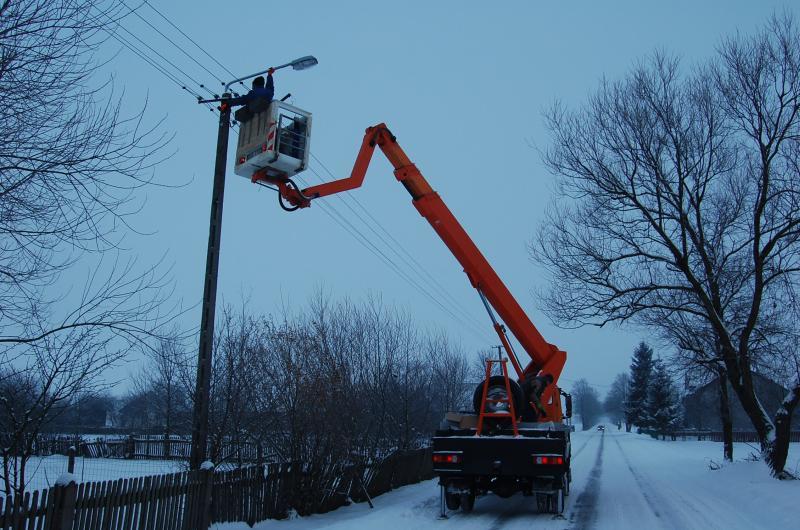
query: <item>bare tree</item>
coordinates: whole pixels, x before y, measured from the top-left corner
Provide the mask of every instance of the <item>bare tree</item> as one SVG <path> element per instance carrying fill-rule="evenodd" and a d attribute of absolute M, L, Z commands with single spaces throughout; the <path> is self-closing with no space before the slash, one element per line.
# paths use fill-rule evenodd
<path fill-rule="evenodd" d="M 625 419 L 625 406 L 628 394 L 630 382 L 630 376 L 626 373 L 620 373 L 615 378 L 604 400 L 603 405 L 604 410 L 611 420 L 620 426 Z"/>
<path fill-rule="evenodd" d="M 718 60 L 687 75 L 681 75 L 678 61 L 658 54 L 617 84 L 605 81 L 582 110 L 571 112 L 557 105 L 547 114 L 554 145 L 545 154 L 545 161 L 560 178 L 561 203 L 551 209 L 532 254 L 552 271 L 555 280 L 545 302 L 549 313 L 562 324 L 633 322 L 659 328 L 663 317 L 679 314 L 702 321 L 719 339 L 719 356 L 730 382 L 758 434 L 762 450 L 775 476 L 784 478 L 791 415 L 800 400 L 800 380 L 796 351 L 782 352 L 784 369 L 794 370 L 789 393 L 772 420 L 756 396 L 753 383 L 755 336 L 770 307 L 789 307 L 787 300 L 793 299 L 800 257 L 797 241 L 800 223 L 800 121 L 800 39 L 792 19 L 776 17 L 758 34 L 750 38 L 738 36 L 722 42 Z M 773 356 L 760 362 L 773 367 L 778 359 Z"/>
<path fill-rule="evenodd" d="M 383 304 L 379 298 L 372 298 L 359 305 L 346 300 L 335 301 L 319 292 L 299 314 L 287 314 L 282 321 L 259 319 L 253 361 L 248 367 L 253 382 L 244 385 L 253 420 L 245 428 L 251 436 L 280 458 L 287 460 L 364 463 L 386 455 L 394 450 L 410 448 L 426 443 L 446 411 L 464 405 L 467 362 L 456 346 L 442 334 L 423 334 L 407 315 Z"/>
<path fill-rule="evenodd" d="M 239 451 L 224 453 L 223 449 L 227 446 L 235 448 L 246 442 L 252 404 L 248 402 L 248 389 L 254 384 L 251 375 L 257 362 L 253 355 L 257 350 L 260 335 L 258 321 L 247 312 L 247 301 L 243 300 L 237 312 L 231 305 L 224 305 L 221 312 L 221 321 L 215 333 L 212 378 L 210 392 L 210 409 L 209 413 L 210 443 L 209 453 L 211 460 L 217 463 L 227 459 L 236 458 L 241 465 L 241 455 Z"/>
<path fill-rule="evenodd" d="M 145 395 L 147 405 L 155 421 L 152 427 L 160 429 L 164 437 L 164 454 L 168 457 L 171 453 L 171 440 L 174 435 L 189 432 L 191 425 L 191 405 L 186 377 L 191 365 L 188 354 L 184 349 L 179 333 L 175 333 L 172 337 L 161 338 L 154 347 L 145 348 L 144 352 L 147 362 L 134 381 L 134 398 Z"/>
<path fill-rule="evenodd" d="M 0 344 L 31 343 L 68 328 L 105 326 L 107 330 L 125 338 L 138 337 L 154 323 L 137 301 L 150 310 L 148 290 L 162 286 L 163 278 L 152 269 L 136 274 L 135 262 L 117 258 L 101 262 L 90 275 L 82 292 L 70 293 L 53 289 L 64 271 L 88 255 L 118 250 L 129 217 L 141 208 L 136 190 L 151 183 L 149 171 L 158 160 L 165 139 L 152 128 L 144 127 L 141 112 L 126 117 L 110 83 L 94 83 L 98 67 L 93 55 L 107 35 L 104 28 L 120 16 L 123 5 L 113 0 L 90 0 L 82 3 L 69 0 L 5 0 L 0 6 L 0 88 L 4 109 L 0 117 L 0 265 Z"/>
<path fill-rule="evenodd" d="M 3 478 L 6 495 L 22 495 L 30 479 L 26 474 L 27 464 L 36 451 L 37 438 L 45 426 L 72 405 L 75 399 L 107 389 L 112 383 L 103 381 L 100 377 L 108 368 L 127 355 L 129 351 L 116 348 L 113 338 L 89 328 L 73 329 L 68 332 L 51 335 L 32 345 L 20 345 L 20 355 L 15 355 L 13 363 L 5 363 L 0 378 L 0 420 L 2 424 L 2 439 Z"/>
<path fill-rule="evenodd" d="M 716 379 L 719 398 L 719 413 L 723 436 L 723 458 L 729 461 L 733 461 L 733 425 L 728 388 L 728 380 L 719 340 L 716 334 L 705 320 L 694 315 L 683 313 L 672 313 L 668 315 L 661 313 L 657 327 L 661 335 L 667 343 L 675 347 L 675 352 L 670 358 L 671 367 L 676 371 L 683 373 L 686 389 L 702 386 Z M 751 346 L 752 355 L 759 351 L 757 346 Z"/>
<path fill-rule="evenodd" d="M 586 379 L 578 379 L 573 386 L 571 392 L 577 413 L 581 416 L 582 426 L 582 430 L 587 430 L 596 424 L 599 419 L 602 412 L 602 406 L 597 391 L 590 385 Z"/>
<path fill-rule="evenodd" d="M 124 4 L 114 0 L 5 0 L 0 3 L 0 90 L 4 108 L 0 116 L 0 319 L 0 368 L 7 384 L 1 407 L 5 492 L 21 494 L 26 485 L 25 467 L 40 429 L 79 396 L 102 390 L 101 376 L 110 367 L 158 333 L 173 313 L 166 307 L 170 283 L 160 265 L 140 267 L 121 245 L 130 217 L 141 209 L 139 189 L 152 183 L 152 168 L 158 161 L 166 139 L 153 127 L 144 126 L 143 110 L 126 116 L 110 81 L 97 81 L 99 65 L 94 54 L 107 36 L 105 29 L 123 15 Z M 82 287 L 68 288 L 78 276 L 77 266 L 86 266 L 89 271 Z"/>
<path fill-rule="evenodd" d="M 432 371 L 431 392 L 437 398 L 435 407 L 433 411 L 433 420 L 440 421 L 448 411 L 471 410 L 471 400 L 475 387 L 481 379 L 485 370 L 485 364 L 479 376 L 473 377 L 470 363 L 461 349 L 443 334 L 432 334 L 426 341 L 426 366 Z"/>

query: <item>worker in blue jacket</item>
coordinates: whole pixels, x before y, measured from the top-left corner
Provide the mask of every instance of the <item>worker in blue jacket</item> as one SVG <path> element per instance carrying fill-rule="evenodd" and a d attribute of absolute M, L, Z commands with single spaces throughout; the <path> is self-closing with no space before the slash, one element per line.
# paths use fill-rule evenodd
<path fill-rule="evenodd" d="M 267 73 L 267 80 L 262 76 L 258 76 L 253 80 L 251 89 L 246 95 L 234 98 L 230 102 L 231 105 L 245 105 L 245 107 L 237 111 L 235 116 L 238 121 L 245 122 L 252 118 L 254 114 L 267 109 L 274 96 L 274 81 L 272 76 L 274 69 L 270 68 Z"/>

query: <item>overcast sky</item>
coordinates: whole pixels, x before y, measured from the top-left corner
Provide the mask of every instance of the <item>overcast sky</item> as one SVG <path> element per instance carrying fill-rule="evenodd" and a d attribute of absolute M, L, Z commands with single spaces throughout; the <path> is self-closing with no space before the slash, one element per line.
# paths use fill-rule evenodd
<path fill-rule="evenodd" d="M 307 71 L 280 70 L 275 76 L 276 98 L 291 92 L 290 102 L 313 113 L 312 168 L 301 176 L 309 184 L 325 179 L 347 177 L 366 127 L 385 121 L 404 149 L 468 231 L 548 341 L 569 352 L 562 386 L 584 376 L 603 394 L 616 373 L 627 370 L 635 343 L 650 339 L 644 331 L 630 328 L 559 330 L 539 311 L 534 289 L 547 285 L 547 275 L 532 263 L 527 247 L 552 196 L 553 178 L 543 166 L 535 148 L 549 144 L 541 111 L 558 98 L 569 105 L 581 104 L 603 78 L 620 78 L 635 62 L 658 48 L 680 55 L 687 67 L 712 55 L 722 36 L 755 30 L 775 9 L 796 11 L 795 2 L 757 1 L 478 2 L 474 1 L 231 1 L 213 8 L 197 2 L 152 0 L 153 5 L 238 77 L 311 53 L 319 59 L 319 66 Z M 351 194 L 359 203 L 330 198 L 328 204 L 289 214 L 277 207 L 275 194 L 233 174 L 231 154 L 226 184 L 218 301 L 237 303 L 246 296 L 253 312 L 278 314 L 284 304 L 300 308 L 316 289 L 324 288 L 335 298 L 347 296 L 359 301 L 372 294 L 413 315 L 421 326 L 445 329 L 470 354 L 497 343 L 482 305 L 453 257 L 417 212 L 380 154 L 374 159 L 363 188 Z M 202 293 L 217 124 L 215 116 L 142 60 L 112 40 L 111 47 L 119 52 L 107 66 L 131 111 L 147 100 L 150 122 L 164 117 L 164 129 L 174 134 L 174 155 L 155 170 L 157 182 L 183 187 L 150 189 L 144 211 L 135 218 L 136 228 L 153 235 L 129 238 L 128 245 L 146 261 L 164 256 L 174 267 L 178 295 L 186 306 L 199 303 Z M 397 244 L 379 230 L 361 206 L 455 299 L 442 301 L 452 312 L 467 311 L 459 322 L 396 273 L 347 230 L 349 222 L 403 269 L 410 268 L 367 227 L 365 220 L 396 248 Z M 196 79 L 218 91 L 219 82 L 134 15 L 123 26 Z M 224 81 L 232 78 L 145 4 L 137 11 Z M 185 316 L 184 327 L 199 325 L 199 307 Z"/>

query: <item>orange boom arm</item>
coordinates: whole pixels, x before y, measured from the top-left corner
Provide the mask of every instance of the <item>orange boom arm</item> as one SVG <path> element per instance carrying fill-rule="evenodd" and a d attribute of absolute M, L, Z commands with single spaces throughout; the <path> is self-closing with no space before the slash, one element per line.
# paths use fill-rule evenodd
<path fill-rule="evenodd" d="M 394 167 L 395 176 L 411 195 L 415 208 L 426 219 L 462 266 L 471 284 L 479 293 L 493 321 L 494 326 L 520 380 L 529 375 L 535 375 L 540 371 L 553 376 L 554 384 L 548 386 L 540 400 L 547 411 L 547 421 L 560 421 L 562 417 L 560 399 L 557 383 L 566 360 L 566 353 L 545 340 L 472 240 L 438 194 L 432 188 L 399 145 L 384 123 L 368 128 L 350 177 L 300 190 L 292 186 L 290 181 L 271 178 L 259 173 L 253 174 L 253 181 L 265 181 L 278 186 L 282 197 L 295 207 L 309 207 L 312 200 L 361 187 L 376 145 L 380 148 Z M 506 328 L 496 320 L 490 308 L 495 310 L 531 359 L 523 369 L 506 335 Z"/>

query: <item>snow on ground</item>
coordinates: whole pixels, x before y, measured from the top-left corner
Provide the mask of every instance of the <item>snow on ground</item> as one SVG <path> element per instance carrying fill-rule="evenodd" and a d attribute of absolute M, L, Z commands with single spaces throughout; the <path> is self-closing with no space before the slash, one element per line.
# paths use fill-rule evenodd
<path fill-rule="evenodd" d="M 78 482 L 91 482 L 154 475 L 184 471 L 186 467 L 186 463 L 182 461 L 150 460 L 136 460 L 97 458 L 80 458 L 76 458 L 74 475 Z M 60 455 L 53 455 L 46 457 L 31 457 L 26 467 L 26 490 L 30 491 L 45 489 L 54 485 L 59 477 L 68 470 L 68 457 Z"/>
<path fill-rule="evenodd" d="M 770 478 L 765 464 L 744 460 L 755 448 L 747 444 L 735 444 L 735 462 L 715 471 L 708 468 L 711 461 L 722 462 L 722 444 L 713 442 L 679 441 L 657 441 L 647 436 L 615 431 L 613 427 L 604 434 L 594 431 L 573 434 L 573 485 L 563 516 L 537 514 L 533 497 L 517 495 L 510 499 L 503 499 L 490 495 L 477 499 L 473 513 L 450 512 L 447 520 L 439 520 L 439 492 L 435 480 L 401 488 L 374 499 L 375 509 L 371 510 L 365 503 L 344 507 L 331 513 L 281 521 L 269 520 L 256 525 L 254 530 L 379 529 L 421 530 L 426 529 L 491 530 L 532 528 L 557 529 L 768 529 L 797 528 L 800 515 L 800 481 L 778 481 Z M 800 444 L 792 444 L 787 469 L 800 474 Z M 246 530 L 248 525 L 241 523 L 214 525 L 213 530 Z"/>

